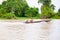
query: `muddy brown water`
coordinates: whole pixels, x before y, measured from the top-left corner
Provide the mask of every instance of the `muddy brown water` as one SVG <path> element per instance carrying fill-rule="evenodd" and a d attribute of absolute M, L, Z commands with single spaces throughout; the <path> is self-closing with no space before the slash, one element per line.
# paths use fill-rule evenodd
<path fill-rule="evenodd" d="M 60 40 L 60 20 L 53 20 L 49 22 L 45 22 L 35 23 L 31 23 L 27 24 L 22 22 L 0 22 L 0 40 Z"/>

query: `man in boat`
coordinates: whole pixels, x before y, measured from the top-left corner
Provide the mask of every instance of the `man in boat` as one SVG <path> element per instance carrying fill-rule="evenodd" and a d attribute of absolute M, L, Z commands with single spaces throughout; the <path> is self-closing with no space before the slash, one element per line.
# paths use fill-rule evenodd
<path fill-rule="evenodd" d="M 31 18 L 30 20 L 26 20 L 25 24 L 26 23 L 33 23 L 33 19 Z"/>

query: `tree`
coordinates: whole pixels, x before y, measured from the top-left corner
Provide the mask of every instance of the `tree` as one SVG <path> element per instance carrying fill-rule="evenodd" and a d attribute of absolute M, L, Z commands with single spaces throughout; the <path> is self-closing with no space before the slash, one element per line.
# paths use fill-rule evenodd
<path fill-rule="evenodd" d="M 28 17 L 33 17 L 37 16 L 38 12 L 38 8 L 28 8 L 25 12 L 25 16 Z"/>
<path fill-rule="evenodd" d="M 60 13 L 60 9 L 58 9 L 58 13 Z"/>
<path fill-rule="evenodd" d="M 57 15 L 59 15 L 60 17 L 60 9 L 58 9 L 58 11 Z"/>
<path fill-rule="evenodd" d="M 24 12 L 26 8 L 27 10 L 28 6 L 26 2 L 26 0 L 6 0 L 8 1 L 4 1 L 2 4 L 4 8 L 5 6 L 7 10 L 6 9 L 7 13 L 12 13 L 19 17 L 21 17 L 25 16 L 25 13 Z"/>
<path fill-rule="evenodd" d="M 51 0 L 38 0 L 38 3 L 42 3 L 44 5 L 50 6 L 51 2 Z"/>
<path fill-rule="evenodd" d="M 19 17 L 28 17 L 30 14 L 33 18 L 34 17 L 38 14 L 38 9 L 36 8 L 30 8 L 27 3 L 26 0 L 6 0 L 8 1 L 3 1 L 2 5 L 0 5 L 0 17 L 8 18 L 11 19 L 9 18 L 14 18 L 14 16 Z"/>
<path fill-rule="evenodd" d="M 52 9 L 47 6 L 45 4 L 43 7 L 42 5 L 41 12 L 42 12 L 41 17 L 43 19 L 51 18 L 54 14 L 53 10 L 50 10 Z"/>
<path fill-rule="evenodd" d="M 25 16 L 25 13 L 24 12 L 26 8 L 28 8 L 28 6 L 26 2 L 26 0 L 8 0 L 8 3 L 10 2 L 10 4 L 7 5 L 10 5 L 12 9 L 10 9 L 15 12 L 15 15 L 19 17 L 22 17 Z M 13 3 L 11 4 L 11 3 Z M 13 4 L 13 5 L 12 5 Z"/>
<path fill-rule="evenodd" d="M 50 6 L 52 10 L 55 10 L 55 5 L 54 4 L 50 4 L 52 5 Z"/>
<path fill-rule="evenodd" d="M 44 4 L 41 6 L 41 17 L 43 19 L 51 18 L 54 13 L 53 11 L 54 10 L 53 8 L 55 7 L 53 5 L 51 5 L 51 0 L 40 0 L 38 2 Z M 53 9 L 53 10 L 52 10 Z"/>

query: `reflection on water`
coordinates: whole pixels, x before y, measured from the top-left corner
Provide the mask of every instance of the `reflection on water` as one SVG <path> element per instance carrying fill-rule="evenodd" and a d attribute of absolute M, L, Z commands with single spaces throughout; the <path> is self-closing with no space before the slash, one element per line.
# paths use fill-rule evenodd
<path fill-rule="evenodd" d="M 0 40 L 60 40 L 59 36 L 60 38 L 60 23 L 59 25 L 60 21 L 60 20 L 52 20 L 52 21 L 47 23 L 47 22 L 36 23 L 32 23 L 28 24 L 17 22 L 0 22 Z"/>

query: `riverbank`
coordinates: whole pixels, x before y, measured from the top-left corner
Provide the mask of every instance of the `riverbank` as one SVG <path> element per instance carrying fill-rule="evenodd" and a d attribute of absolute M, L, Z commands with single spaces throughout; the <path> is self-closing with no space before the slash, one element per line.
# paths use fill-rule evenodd
<path fill-rule="evenodd" d="M 0 23 L 1 21 L 4 22 L 2 21 L 10 22 L 8 21 L 13 22 L 19 22 L 29 20 L 31 19 L 18 19 L 20 20 L 12 19 L 7 19 L 3 20 L 5 19 L 0 19 Z M 60 19 L 33 19 L 33 21 L 38 21 L 49 20 L 60 20 Z"/>
<path fill-rule="evenodd" d="M 2 20 L 1 18 L 0 22 L 23 22 L 27 20 L 30 21 L 32 19 L 28 19 L 20 20 L 10 19 Z M 51 19 L 33 19 L 33 21 L 40 21 L 49 20 Z"/>

